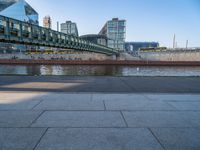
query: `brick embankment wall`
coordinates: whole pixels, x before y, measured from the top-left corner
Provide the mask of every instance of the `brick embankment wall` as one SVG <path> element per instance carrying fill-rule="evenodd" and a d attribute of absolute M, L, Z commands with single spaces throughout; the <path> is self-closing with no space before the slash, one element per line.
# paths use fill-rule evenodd
<path fill-rule="evenodd" d="M 187 51 L 179 52 L 181 51 L 173 52 L 168 51 L 166 52 L 141 52 L 140 55 L 142 60 L 146 60 L 161 61 L 200 61 L 200 51 Z"/>
<path fill-rule="evenodd" d="M 20 53 L 16 54 L 0 54 L 0 59 L 14 59 L 12 58 L 27 60 L 32 60 L 32 59 L 36 60 L 40 59 L 47 60 L 84 60 L 82 61 L 89 60 L 116 60 L 116 56 L 109 56 L 102 54 L 92 53 L 88 53 L 72 54 L 27 54 Z"/>
<path fill-rule="evenodd" d="M 79 61 L 59 60 L 10 60 L 6 59 L 4 60 L 0 60 L 0 64 L 8 64 L 25 65 L 124 65 L 141 66 L 200 66 L 200 61 L 173 61 L 175 62 L 169 61 L 127 61 L 121 60 L 115 61 L 111 60 L 97 61 Z"/>

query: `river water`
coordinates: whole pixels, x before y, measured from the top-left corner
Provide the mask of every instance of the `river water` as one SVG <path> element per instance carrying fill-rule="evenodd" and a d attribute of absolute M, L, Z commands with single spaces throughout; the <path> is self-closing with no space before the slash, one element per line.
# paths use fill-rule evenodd
<path fill-rule="evenodd" d="M 140 67 L 132 66 L 116 66 L 112 65 L 108 66 L 82 65 L 0 65 L 0 75 L 29 75 L 33 76 L 50 75 L 57 75 L 78 76 L 200 76 L 200 67 L 156 67 L 148 67 L 144 66 Z"/>

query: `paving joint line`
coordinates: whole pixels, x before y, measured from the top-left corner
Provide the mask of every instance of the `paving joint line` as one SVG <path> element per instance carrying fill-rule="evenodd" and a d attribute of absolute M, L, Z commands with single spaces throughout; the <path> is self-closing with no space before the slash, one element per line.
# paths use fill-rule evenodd
<path fill-rule="evenodd" d="M 38 129 L 46 129 L 48 127 L 0 127 L 0 129 L 35 129 L 33 128 Z"/>
<path fill-rule="evenodd" d="M 45 110 L 43 111 L 32 121 L 28 127 L 31 127 L 42 115 L 43 114 L 45 113 L 43 112 L 47 112 Z"/>
<path fill-rule="evenodd" d="M 101 100 L 103 101 L 104 109 L 106 111 L 107 111 L 106 107 L 105 100 Z"/>
<path fill-rule="evenodd" d="M 0 129 L 47 129 L 45 128 L 54 129 L 85 129 L 83 128 L 88 129 L 113 129 L 111 128 L 116 129 L 143 129 L 150 128 L 148 127 L 0 127 Z M 151 128 L 168 129 L 199 129 L 200 131 L 200 126 L 196 127 L 150 127 Z"/>
<path fill-rule="evenodd" d="M 133 90 L 134 91 L 135 91 L 137 90 L 133 87 L 132 87 L 123 80 L 122 79 L 120 76 L 119 79 L 123 84 L 124 82 L 124 86 L 125 85 L 132 90 L 131 92 L 130 92 L 131 94 Z"/>
<path fill-rule="evenodd" d="M 128 126 L 128 124 L 126 120 L 122 111 L 120 111 L 120 113 L 126 126 L 127 128 Z"/>
<path fill-rule="evenodd" d="M 39 109 L 35 110 L 37 109 L 32 110 L 28 109 L 30 110 L 21 110 L 13 109 L 11 110 L 0 110 L 0 112 L 4 112 L 3 111 L 7 112 L 11 111 L 9 112 L 21 112 L 25 111 L 23 112 L 32 111 L 59 111 L 57 112 L 61 111 L 78 112 L 82 111 L 83 112 L 103 112 L 101 111 L 108 112 L 120 112 L 118 111 L 127 112 L 157 112 L 155 111 L 160 112 L 198 112 L 199 114 L 200 110 L 175 110 L 167 109 L 169 110 L 140 110 L 142 109 L 138 110 L 108 110 L 110 109 L 102 110 L 103 109 L 95 110 L 71 110 L 67 109 L 69 110 L 61 109 Z"/>
<path fill-rule="evenodd" d="M 31 111 L 49 111 L 62 112 L 60 111 L 71 112 L 69 111 L 74 112 L 103 112 L 101 111 L 108 112 L 120 112 L 118 111 L 127 112 L 157 112 L 155 111 L 160 112 L 198 112 L 199 114 L 200 110 L 170 110 L 172 109 L 164 110 L 108 110 L 110 109 L 102 110 L 103 109 L 95 110 L 71 110 L 67 109 L 69 110 L 61 109 L 36 109 L 38 110 L 0 110 L 0 112 L 4 112 L 3 111 L 7 112 L 7 111 L 9 112 L 16 111 L 20 112 L 21 111 L 21 112 L 26 111 L 24 112 Z"/>
<path fill-rule="evenodd" d="M 171 104 L 169 104 L 171 103 L 167 101 L 164 103 L 168 104 L 168 105 L 176 110 L 180 110 L 179 109 Z"/>
<path fill-rule="evenodd" d="M 90 100 L 93 101 L 93 94 L 91 92 L 90 96 Z"/>
<path fill-rule="evenodd" d="M 41 141 L 48 130 L 50 128 L 46 128 L 46 129 L 42 135 L 37 142 L 33 149 L 34 150 L 35 150 Z"/>
<path fill-rule="evenodd" d="M 145 93 L 141 94 L 147 99 L 151 101 L 154 100 L 156 100 L 151 98 Z"/>
<path fill-rule="evenodd" d="M 68 110 L 58 109 L 54 110 L 53 108 L 53 110 L 51 109 L 47 110 L 49 109 L 44 109 L 46 110 L 42 110 L 40 111 L 53 112 L 51 111 L 58 112 L 64 112 L 62 111 L 67 112 L 119 112 L 121 110 L 107 110 L 105 111 L 104 109 L 102 110 L 103 109 L 97 110 Z"/>
<path fill-rule="evenodd" d="M 160 141 L 157 137 L 153 132 L 151 129 L 152 128 L 147 128 L 150 132 L 152 135 L 160 145 L 163 149 L 164 150 L 166 150 L 162 143 Z"/>
<path fill-rule="evenodd" d="M 30 109 L 33 110 L 45 100 L 43 99 L 41 100 L 35 105 Z"/>

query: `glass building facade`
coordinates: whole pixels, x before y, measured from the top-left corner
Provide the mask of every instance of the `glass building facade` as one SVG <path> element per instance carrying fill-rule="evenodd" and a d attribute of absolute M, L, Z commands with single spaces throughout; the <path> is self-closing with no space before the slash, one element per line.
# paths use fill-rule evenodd
<path fill-rule="evenodd" d="M 76 23 L 70 22 L 72 21 L 66 21 L 66 22 L 61 24 L 61 32 L 66 33 L 64 34 L 69 34 L 75 36 L 79 36 L 78 33 L 78 31 Z"/>
<path fill-rule="evenodd" d="M 24 0 L 0 0 L 0 15 L 12 18 L 23 21 L 31 23 L 37 25 L 39 24 L 38 19 L 38 13 Z"/>
<path fill-rule="evenodd" d="M 124 20 L 120 20 L 117 18 L 113 18 L 112 20 L 108 21 L 102 29 L 99 34 L 104 35 L 106 35 L 108 39 L 111 39 L 109 40 L 108 41 L 108 47 L 110 47 L 120 51 L 124 51 L 125 50 L 125 46 L 126 30 L 126 21 Z"/>
<path fill-rule="evenodd" d="M 126 41 L 125 46 L 126 51 L 133 52 L 137 52 L 142 48 L 154 48 L 159 47 L 159 43 L 157 42 L 127 42 Z"/>
<path fill-rule="evenodd" d="M 4 16 L 18 20 L 30 23 L 35 25 L 39 25 L 38 18 L 38 13 L 24 0 L 0 0 L 0 15 Z M 27 47 L 23 45 L 13 44 L 0 43 L 0 53 L 12 53 L 25 52 L 27 49 Z M 0 23 L 1 25 L 1 21 Z"/>
<path fill-rule="evenodd" d="M 88 34 L 90 35 L 83 35 L 79 37 L 81 38 L 88 41 L 93 42 L 93 43 L 102 45 L 107 46 L 107 42 L 108 40 L 106 36 L 104 35 Z"/>

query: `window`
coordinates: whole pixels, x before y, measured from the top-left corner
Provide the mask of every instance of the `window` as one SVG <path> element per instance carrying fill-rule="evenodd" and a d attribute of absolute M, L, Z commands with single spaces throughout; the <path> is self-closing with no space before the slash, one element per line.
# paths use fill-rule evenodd
<path fill-rule="evenodd" d="M 120 21 L 118 25 L 121 26 L 125 26 L 125 21 Z"/>

